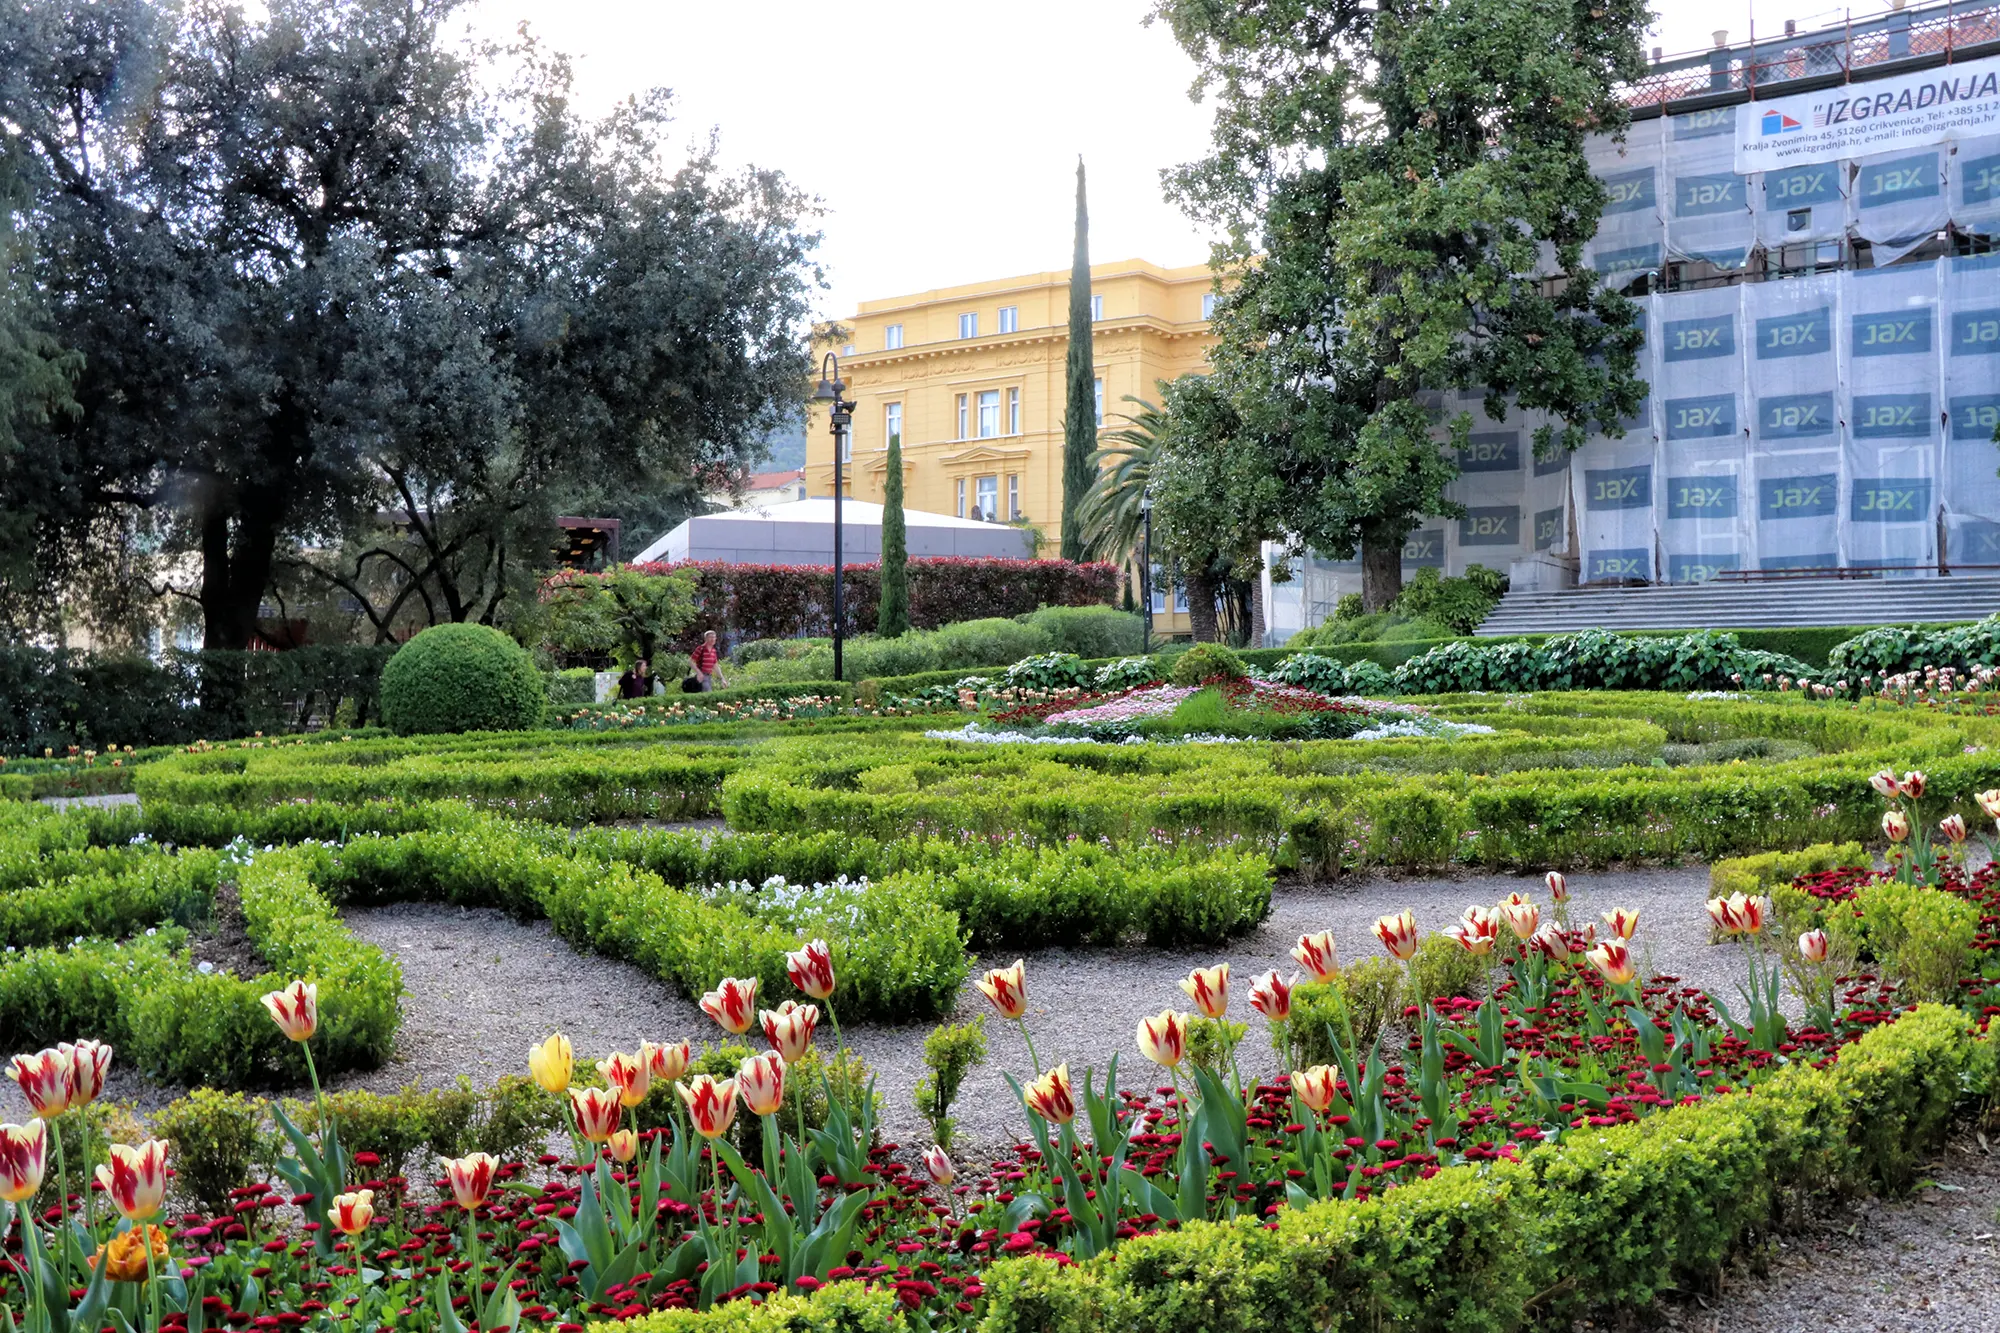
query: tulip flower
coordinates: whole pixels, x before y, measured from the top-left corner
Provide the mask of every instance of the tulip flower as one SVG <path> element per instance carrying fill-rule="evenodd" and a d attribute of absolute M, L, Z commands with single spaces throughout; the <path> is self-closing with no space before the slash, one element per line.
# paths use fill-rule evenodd
<path fill-rule="evenodd" d="M 287 1038 L 295 1042 L 306 1042 L 316 1033 L 318 1018 L 316 985 L 299 979 L 284 989 L 262 995 L 261 1001 L 274 1021 Z"/>
<path fill-rule="evenodd" d="M 1076 1110 L 1072 1085 L 1065 1062 L 1044 1074 L 1026 1089 L 1023 1095 L 1028 1108 L 1047 1122 L 1057 1125 L 1067 1125 L 1073 1120 Z"/>
<path fill-rule="evenodd" d="M 1193 1001 L 1204 1017 L 1211 1019 L 1223 1019 L 1228 1006 L 1230 964 L 1225 962 L 1208 968 L 1194 967 L 1186 978 L 1180 980 L 1179 985 Z"/>
<path fill-rule="evenodd" d="M 114 1236 L 89 1257 L 88 1262 L 92 1269 L 102 1266 L 107 1281 L 140 1283 L 148 1281 L 154 1268 L 164 1265 L 169 1255 L 168 1235 L 162 1228 L 150 1224 L 140 1226 Z"/>
<path fill-rule="evenodd" d="M 656 1083 L 672 1083 L 680 1079 L 691 1062 L 691 1043 L 685 1039 L 680 1042 L 662 1045 L 641 1041 L 641 1053 L 647 1063 L 651 1079 Z"/>
<path fill-rule="evenodd" d="M 69 1109 L 69 1100 L 74 1088 L 71 1057 L 59 1048 L 47 1048 L 32 1056 L 15 1055 L 5 1071 L 19 1086 L 36 1116 L 46 1120 L 57 1118 Z"/>
<path fill-rule="evenodd" d="M 499 1162 L 495 1157 L 484 1152 L 474 1152 L 460 1159 L 445 1159 L 444 1164 L 447 1181 L 456 1204 L 468 1212 L 474 1212 L 486 1202 L 493 1186 Z"/>
<path fill-rule="evenodd" d="M 950 1158 L 941 1146 L 933 1145 L 924 1151 L 922 1158 L 923 1166 L 927 1175 L 933 1183 L 941 1187 L 949 1187 L 956 1179 L 955 1167 Z"/>
<path fill-rule="evenodd" d="M 800 1005 L 789 999 L 782 1002 L 778 1010 L 763 1010 L 759 1016 L 760 1025 L 768 1043 L 789 1064 L 801 1058 L 811 1046 L 819 1016 L 817 1005 Z"/>
<path fill-rule="evenodd" d="M 1460 922 L 1444 929 L 1440 934 L 1455 941 L 1467 952 L 1476 956 L 1488 955 L 1497 940 L 1498 920 L 1496 913 L 1475 904 L 1467 908 Z"/>
<path fill-rule="evenodd" d="M 975 984 L 996 1011 L 1004 1018 L 1015 1021 L 1021 1020 L 1025 1012 L 1025 972 L 1023 960 L 1018 959 L 1009 968 L 990 970 L 976 980 Z"/>
<path fill-rule="evenodd" d="M 1152 1062 L 1170 1069 L 1176 1068 L 1186 1054 L 1187 1040 L 1187 1016 L 1167 1009 L 1156 1016 L 1140 1020 L 1137 1031 L 1137 1039 L 1140 1050 Z"/>
<path fill-rule="evenodd" d="M 117 1211 L 129 1221 L 142 1221 L 160 1212 L 166 1188 L 166 1157 L 168 1146 L 164 1140 L 151 1139 L 135 1147 L 116 1143 L 110 1145 L 110 1162 L 96 1166 L 95 1176 Z"/>
<path fill-rule="evenodd" d="M 46 1130 L 42 1118 L 32 1116 L 27 1125 L 0 1124 L 0 1199 L 17 1204 L 32 1198 L 40 1190 L 46 1170 Z"/>
<path fill-rule="evenodd" d="M 568 1094 L 579 1134 L 587 1141 L 594 1144 L 603 1144 L 619 1126 L 623 1117 L 623 1108 L 616 1092 L 607 1088 L 572 1088 Z"/>
<path fill-rule="evenodd" d="M 532 1079 L 546 1092 L 558 1096 L 568 1090 L 573 1074 L 573 1052 L 570 1040 L 563 1033 L 557 1033 L 530 1048 L 528 1061 Z"/>
<path fill-rule="evenodd" d="M 636 1107 L 643 1103 L 650 1089 L 650 1065 L 644 1057 L 614 1051 L 605 1059 L 597 1063 L 598 1070 L 604 1076 L 606 1084 L 617 1095 L 622 1107 Z"/>
<path fill-rule="evenodd" d="M 1881 826 L 1886 836 L 1893 843 L 1900 844 L 1908 838 L 1911 830 L 1911 824 L 1907 815 L 1899 809 L 1891 809 L 1882 815 Z"/>
<path fill-rule="evenodd" d="M 1636 974 L 1628 948 L 1621 941 L 1605 941 L 1585 954 L 1586 959 L 1599 973 L 1605 981 L 1615 986 L 1620 986 L 1631 982 Z"/>
<path fill-rule="evenodd" d="M 835 989 L 835 978 L 828 945 L 822 940 L 815 939 L 799 950 L 786 954 L 787 974 L 793 985 L 813 999 L 828 1000 Z"/>
<path fill-rule="evenodd" d="M 1333 934 L 1329 930 L 1313 934 L 1302 934 L 1291 951 L 1291 956 L 1310 973 L 1314 981 L 1327 982 L 1340 975 Z"/>
<path fill-rule="evenodd" d="M 1829 938 L 1825 930 L 1816 928 L 1799 935 L 1798 946 L 1801 955 L 1808 963 L 1819 964 L 1825 962 L 1829 952 Z"/>
<path fill-rule="evenodd" d="M 734 1117 L 737 1093 L 736 1081 L 732 1079 L 717 1080 L 706 1074 L 697 1074 L 687 1081 L 676 1085 L 676 1089 L 688 1109 L 693 1126 L 702 1137 L 713 1140 L 725 1133 Z"/>
<path fill-rule="evenodd" d="M 336 1229 L 347 1235 L 357 1235 L 367 1228 L 373 1220 L 374 1212 L 372 1205 L 373 1191 L 365 1189 L 359 1191 L 335 1195 L 328 1215 Z"/>
<path fill-rule="evenodd" d="M 742 1060 L 735 1080 L 738 1094 L 746 1110 L 759 1116 L 774 1115 L 781 1109 L 784 1087 L 785 1063 L 779 1052 L 771 1051 Z"/>
<path fill-rule="evenodd" d="M 612 1158 L 619 1163 L 629 1163 L 636 1155 L 638 1147 L 638 1136 L 632 1129 L 619 1129 L 611 1134 L 607 1140 L 607 1146 Z"/>
<path fill-rule="evenodd" d="M 1414 956 L 1421 942 L 1414 916 L 1409 911 L 1405 910 L 1395 915 L 1388 915 L 1378 918 L 1373 927 L 1375 933 L 1388 952 L 1400 961 L 1407 961 Z"/>
<path fill-rule="evenodd" d="M 1292 990 L 1298 979 L 1282 980 L 1274 968 L 1253 980 L 1249 994 L 1249 1002 L 1253 1009 L 1262 1014 L 1272 1023 L 1284 1022 L 1291 1017 Z"/>
<path fill-rule="evenodd" d="M 1976 794 L 1975 800 L 1985 814 L 1990 818 L 2000 821 L 2000 789 L 1990 789 Z"/>
<path fill-rule="evenodd" d="M 700 1008 L 729 1033 L 741 1035 L 751 1027 L 756 1013 L 756 995 L 758 983 L 756 978 L 743 979 L 724 977 L 715 990 L 705 993 L 699 1001 Z"/>
<path fill-rule="evenodd" d="M 1902 793 L 1913 800 L 1921 799 L 1926 788 L 1927 778 L 1924 772 L 1907 770 L 1898 784 Z"/>
<path fill-rule="evenodd" d="M 74 1044 L 60 1043 L 57 1050 L 69 1059 L 71 1087 L 67 1103 L 69 1109 L 79 1109 L 92 1104 L 101 1093 L 113 1054 L 112 1046 L 92 1040 L 83 1040 Z"/>
<path fill-rule="evenodd" d="M 1331 1066 L 1317 1065 L 1305 1070 L 1294 1072 L 1291 1076 L 1292 1089 L 1301 1102 L 1316 1113 L 1325 1113 L 1336 1097 L 1338 1074 Z"/>
<path fill-rule="evenodd" d="M 1894 800 L 1900 793 L 1900 787 L 1894 771 L 1885 769 L 1873 774 L 1869 779 L 1870 786 L 1883 798 Z"/>
<path fill-rule="evenodd" d="M 1498 912 L 1519 940 L 1524 942 L 1531 937 L 1539 926 L 1539 907 L 1516 892 L 1498 905 Z"/>
<path fill-rule="evenodd" d="M 1571 956 L 1567 936 L 1552 924 L 1542 926 L 1528 942 L 1528 946 L 1552 962 L 1565 962 Z"/>
<path fill-rule="evenodd" d="M 1940 821 L 1939 829 L 1954 846 L 1963 844 L 1966 840 L 1968 833 L 1966 822 L 1959 814 L 1953 813 Z"/>
<path fill-rule="evenodd" d="M 1640 916 L 1638 911 L 1621 908 L 1617 908 L 1601 914 L 1603 920 L 1611 932 L 1623 941 L 1629 941 L 1636 931 Z"/>
<path fill-rule="evenodd" d="M 1545 874 L 1545 885 L 1549 892 L 1553 902 L 1561 904 L 1568 902 L 1568 894 L 1566 878 L 1562 872 L 1552 870 Z"/>

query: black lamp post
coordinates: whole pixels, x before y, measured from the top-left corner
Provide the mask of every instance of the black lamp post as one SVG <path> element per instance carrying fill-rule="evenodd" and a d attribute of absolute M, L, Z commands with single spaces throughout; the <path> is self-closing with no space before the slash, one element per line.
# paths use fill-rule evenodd
<path fill-rule="evenodd" d="M 851 423 L 855 403 L 842 397 L 847 385 L 840 379 L 837 355 L 829 351 L 823 359 L 821 376 L 813 401 L 828 404 L 831 429 L 834 439 L 833 468 L 834 510 L 832 615 L 832 638 L 834 677 L 837 682 L 843 678 L 844 607 L 843 570 L 843 491 L 842 466 L 846 432 Z"/>
<path fill-rule="evenodd" d="M 1150 655 L 1152 630 L 1150 541 L 1151 535 L 1151 514 L 1152 504 L 1149 494 L 1142 492 L 1139 507 L 1144 527 L 1143 556 L 1140 571 L 1143 619 L 1142 655 Z"/>

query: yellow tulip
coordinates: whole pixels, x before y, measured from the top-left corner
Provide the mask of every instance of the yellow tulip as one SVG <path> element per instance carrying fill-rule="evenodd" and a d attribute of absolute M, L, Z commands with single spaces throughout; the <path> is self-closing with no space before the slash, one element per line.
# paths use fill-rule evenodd
<path fill-rule="evenodd" d="M 556 1033 L 541 1043 L 530 1048 L 528 1060 L 531 1076 L 542 1089 L 553 1095 L 559 1095 L 567 1091 L 573 1075 L 573 1052 L 570 1040 L 563 1033 Z"/>

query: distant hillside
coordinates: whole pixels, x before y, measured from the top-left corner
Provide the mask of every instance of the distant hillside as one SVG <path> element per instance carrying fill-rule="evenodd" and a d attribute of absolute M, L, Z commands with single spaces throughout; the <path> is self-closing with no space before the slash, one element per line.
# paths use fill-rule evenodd
<path fill-rule="evenodd" d="M 803 424 L 786 426 L 774 431 L 766 438 L 765 445 L 768 455 L 768 461 L 760 465 L 759 470 L 776 471 L 803 468 L 806 458 L 806 432 Z"/>

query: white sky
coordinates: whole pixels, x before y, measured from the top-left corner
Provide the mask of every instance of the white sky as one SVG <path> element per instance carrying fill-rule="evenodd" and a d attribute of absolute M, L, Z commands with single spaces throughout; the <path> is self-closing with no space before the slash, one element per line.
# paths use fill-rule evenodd
<path fill-rule="evenodd" d="M 1141 26 L 1150 0 L 848 0 L 844 5 L 768 0 L 477 0 L 476 23 L 497 36 L 524 20 L 548 43 L 576 59 L 578 101 L 592 113 L 649 86 L 672 88 L 685 137 L 719 129 L 724 161 L 777 168 L 824 203 L 822 260 L 830 273 L 819 314 L 844 318 L 862 300 L 1069 265 L 1074 163 L 1079 152 L 1088 164 L 1093 260 L 1139 257 L 1170 265 L 1205 261 L 1208 239 L 1161 197 L 1159 169 L 1200 156 L 1208 140 L 1209 110 L 1186 97 L 1194 69 L 1161 26 Z M 1663 13 L 1646 42 L 1674 53 L 1706 48 L 1716 27 L 1748 37 L 1749 0 L 1655 0 Z M 1839 19 L 1841 11 L 1762 0 L 1756 14 L 1759 33 L 1775 32 L 1792 16 L 1805 31 Z M 1885 0 L 1860 0 L 1856 18 L 1882 13 Z"/>

